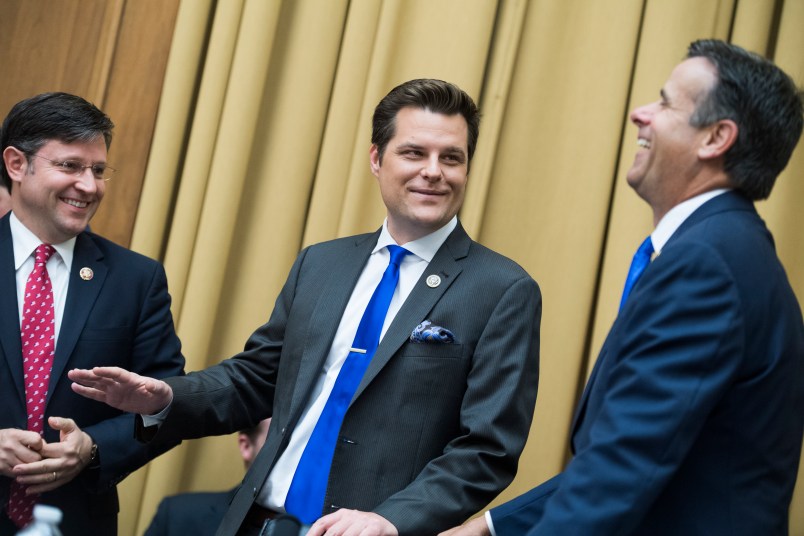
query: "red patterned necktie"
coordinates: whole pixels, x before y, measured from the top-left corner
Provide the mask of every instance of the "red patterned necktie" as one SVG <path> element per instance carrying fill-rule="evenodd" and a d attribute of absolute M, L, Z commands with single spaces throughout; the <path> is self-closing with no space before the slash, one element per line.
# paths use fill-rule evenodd
<path fill-rule="evenodd" d="M 23 366 L 27 412 L 27 429 L 43 435 L 44 419 L 44 411 L 55 347 L 55 323 L 52 286 L 46 267 L 47 262 L 55 250 L 51 245 L 40 244 L 35 251 L 35 264 L 26 284 L 21 330 Z M 12 481 L 8 507 L 8 516 L 17 526 L 22 527 L 31 521 L 33 508 L 38 496 L 25 494 L 25 487 Z"/>

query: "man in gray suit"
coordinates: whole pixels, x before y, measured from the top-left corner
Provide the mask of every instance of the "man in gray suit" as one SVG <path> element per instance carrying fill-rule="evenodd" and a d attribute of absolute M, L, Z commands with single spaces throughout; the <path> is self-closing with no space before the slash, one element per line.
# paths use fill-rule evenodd
<path fill-rule="evenodd" d="M 517 264 L 471 240 L 457 220 L 478 135 L 479 113 L 470 96 L 452 84 L 430 79 L 409 81 L 393 89 L 375 108 L 370 163 L 388 213 L 383 226 L 374 233 L 339 239 L 305 248 L 296 260 L 268 322 L 253 333 L 242 353 L 206 370 L 161 382 L 112 367 L 70 371 L 75 392 L 144 415 L 139 438 L 192 438 L 232 432 L 272 415 L 273 420 L 266 444 L 246 476 L 219 529 L 218 535 L 257 534 L 263 520 L 289 512 L 312 524 L 309 534 L 433 535 L 467 518 L 495 497 L 512 479 L 531 424 L 538 381 L 538 351 L 541 296 L 535 281 Z M 351 361 L 363 354 L 371 358 L 346 399 L 348 410 L 334 425 L 336 437 L 325 469 L 304 473 L 306 452 L 318 446 L 318 429 L 328 425 L 329 406 Z M 394 266 L 399 273 L 377 342 L 360 349 L 358 341 L 373 290 Z M 311 520 L 296 505 L 295 488 L 323 473 L 325 481 Z M 392 260 L 401 246 L 406 250 L 399 261 Z M 312 494 L 301 493 L 302 502 Z"/>

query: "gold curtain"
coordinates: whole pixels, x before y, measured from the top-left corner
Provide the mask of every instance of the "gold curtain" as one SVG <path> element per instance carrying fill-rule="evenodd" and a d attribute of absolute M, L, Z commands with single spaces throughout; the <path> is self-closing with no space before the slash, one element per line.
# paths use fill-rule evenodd
<path fill-rule="evenodd" d="M 540 283 L 544 298 L 541 378 L 535 419 L 517 478 L 499 500 L 513 497 L 561 470 L 567 458 L 568 431 L 573 409 L 597 352 L 614 317 L 624 277 L 633 249 L 652 228 L 652 213 L 623 182 L 634 153 L 637 133 L 626 117 L 634 106 L 652 100 L 691 40 L 708 37 L 726 39 L 772 57 L 800 83 L 804 80 L 804 0 L 533 0 L 182 0 L 131 247 L 165 261 L 174 300 L 173 307 L 189 370 L 201 369 L 239 351 L 249 334 L 269 317 L 275 298 L 299 249 L 307 244 L 377 228 L 385 214 L 368 163 L 371 112 L 379 99 L 393 86 L 410 78 L 435 77 L 456 83 L 476 98 L 483 114 L 480 141 L 461 218 L 473 238 L 519 262 Z M 243 476 L 232 436 L 187 442 L 124 481 L 120 534 L 142 534 L 162 496 L 180 491 L 230 488 Z M 760 205 L 798 295 L 804 298 L 804 249 L 801 242 L 803 185 L 804 149 L 800 146 L 770 200 Z M 799 486 L 791 515 L 791 534 L 804 534 L 804 497 Z"/>

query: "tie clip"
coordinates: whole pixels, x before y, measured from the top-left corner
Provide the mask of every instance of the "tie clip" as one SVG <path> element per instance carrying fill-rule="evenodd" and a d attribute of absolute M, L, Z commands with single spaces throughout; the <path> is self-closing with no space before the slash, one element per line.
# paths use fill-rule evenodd
<path fill-rule="evenodd" d="M 350 352 L 361 353 L 361 354 L 365 354 L 368 352 L 364 349 L 356 348 L 350 348 Z"/>

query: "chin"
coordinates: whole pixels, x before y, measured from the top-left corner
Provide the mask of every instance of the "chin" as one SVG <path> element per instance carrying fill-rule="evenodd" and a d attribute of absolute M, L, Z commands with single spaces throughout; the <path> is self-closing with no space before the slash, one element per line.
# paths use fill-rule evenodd
<path fill-rule="evenodd" d="M 627 184 L 633 189 L 637 191 L 644 178 L 643 175 L 637 173 L 632 170 L 627 173 L 626 178 Z"/>

